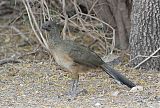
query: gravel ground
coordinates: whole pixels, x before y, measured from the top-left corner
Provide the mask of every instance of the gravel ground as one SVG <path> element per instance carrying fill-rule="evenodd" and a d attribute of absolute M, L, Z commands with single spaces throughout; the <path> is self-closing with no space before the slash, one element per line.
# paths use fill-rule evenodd
<path fill-rule="evenodd" d="M 89 72 L 85 74 L 81 74 L 80 77 L 79 88 L 80 90 L 84 89 L 87 90 L 87 94 L 79 94 L 76 100 L 68 101 L 68 96 L 67 94 L 69 89 L 70 79 L 69 75 L 66 71 L 62 70 L 57 66 L 48 62 L 50 61 L 37 61 L 29 62 L 25 61 L 25 62 L 14 64 L 7 64 L 0 66 L 0 107 L 3 108 L 160 108 L 160 72 L 151 72 L 139 71 L 127 68 L 121 70 L 119 66 L 117 69 L 123 72 L 126 76 L 137 84 L 143 86 L 143 91 L 131 92 L 130 93 L 130 89 L 125 86 L 119 85 L 115 83 L 113 79 L 109 78 L 105 73 L 100 70 L 96 70 L 96 72 Z"/>

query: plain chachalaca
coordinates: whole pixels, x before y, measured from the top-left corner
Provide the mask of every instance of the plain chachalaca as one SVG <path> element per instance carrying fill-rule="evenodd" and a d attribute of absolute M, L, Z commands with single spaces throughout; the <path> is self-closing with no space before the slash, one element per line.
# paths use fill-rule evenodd
<path fill-rule="evenodd" d="M 90 50 L 86 47 L 75 42 L 70 40 L 63 40 L 61 37 L 60 28 L 61 28 L 59 24 L 58 24 L 54 21 L 47 21 L 42 25 L 42 29 L 43 29 L 49 32 L 48 43 L 49 43 L 49 47 L 54 58 L 57 63 L 61 66 L 67 69 L 71 72 L 72 78 L 71 96 L 76 96 L 76 90 L 78 85 L 79 75 L 80 72 L 85 72 L 89 69 L 96 68 L 100 67 L 101 68 L 109 75 L 113 78 L 120 82 L 122 84 L 124 84 L 130 88 L 134 87 L 136 85 L 133 83 L 124 76 L 117 71 L 112 68 L 100 58 L 97 54 Z"/>

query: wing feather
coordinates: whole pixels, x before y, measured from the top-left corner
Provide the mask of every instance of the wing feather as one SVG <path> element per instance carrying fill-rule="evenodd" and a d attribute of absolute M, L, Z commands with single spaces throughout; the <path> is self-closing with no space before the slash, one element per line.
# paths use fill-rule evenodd
<path fill-rule="evenodd" d="M 69 55 L 73 60 L 74 61 L 83 65 L 85 65 L 91 67 L 96 67 L 102 65 L 104 63 L 100 57 L 95 53 L 91 51 L 85 47 L 81 45 L 73 44 L 75 45 L 71 45 L 71 48 L 69 52 Z"/>

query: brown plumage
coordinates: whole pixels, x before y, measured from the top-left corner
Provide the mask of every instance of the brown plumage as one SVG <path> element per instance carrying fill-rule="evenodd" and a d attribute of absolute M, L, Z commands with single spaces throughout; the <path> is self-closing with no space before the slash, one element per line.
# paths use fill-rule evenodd
<path fill-rule="evenodd" d="M 42 25 L 42 29 L 47 30 L 49 33 L 49 47 L 51 50 L 52 55 L 53 55 L 56 62 L 61 66 L 67 69 L 71 72 L 72 76 L 72 81 L 71 94 L 74 96 L 76 96 L 76 91 L 78 83 L 79 75 L 80 72 L 85 72 L 90 69 L 97 68 L 101 68 L 109 75 L 113 78 L 118 81 L 122 84 L 124 84 L 130 88 L 134 87 L 136 85 L 133 83 L 124 76 L 117 71 L 107 65 L 97 54 L 90 50 L 86 47 L 75 42 L 70 40 L 63 40 L 61 37 L 60 33 L 60 29 L 59 24 L 58 24 L 54 21 L 47 21 Z"/>

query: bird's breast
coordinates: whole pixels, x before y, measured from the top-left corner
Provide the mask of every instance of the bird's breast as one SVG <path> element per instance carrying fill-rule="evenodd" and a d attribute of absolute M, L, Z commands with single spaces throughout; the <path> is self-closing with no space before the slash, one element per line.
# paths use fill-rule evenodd
<path fill-rule="evenodd" d="M 66 54 L 64 52 L 60 52 L 56 51 L 55 53 L 54 51 L 54 58 L 57 64 L 65 68 L 69 69 L 74 63 L 72 59 Z"/>

